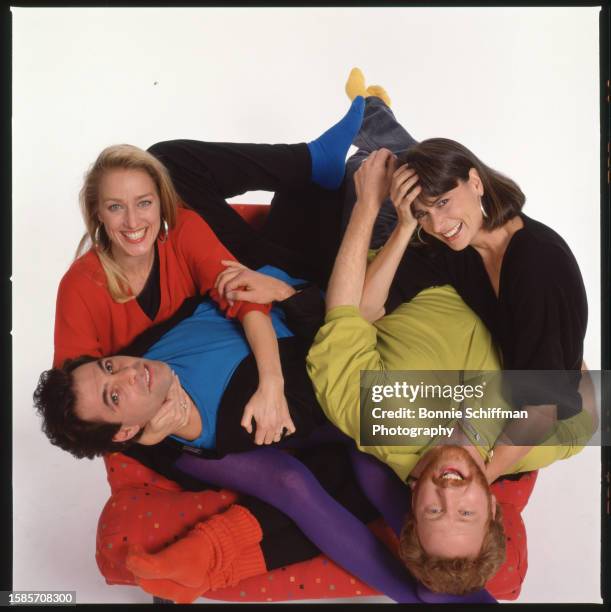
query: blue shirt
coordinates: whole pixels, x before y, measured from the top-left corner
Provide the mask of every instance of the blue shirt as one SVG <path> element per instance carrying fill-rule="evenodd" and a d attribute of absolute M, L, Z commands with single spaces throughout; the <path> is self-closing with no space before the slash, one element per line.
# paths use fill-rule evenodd
<path fill-rule="evenodd" d="M 196 440 L 185 440 L 177 436 L 171 436 L 185 445 L 211 449 L 215 447 L 217 415 L 222 396 L 234 372 L 240 363 L 251 351 L 240 323 L 233 319 L 227 319 L 212 299 L 206 298 L 196 309 L 192 315 L 182 321 L 163 336 L 144 354 L 145 358 L 164 362 L 171 367 L 178 376 L 183 387 L 190 396 L 200 413 L 202 424 L 202 433 Z M 274 306 L 270 313 L 272 324 L 278 338 L 289 337 L 293 335 L 285 323 L 284 314 L 280 308 Z M 272 266 L 265 266 L 257 271 L 295 285 L 304 281 L 289 276 L 281 270 Z"/>

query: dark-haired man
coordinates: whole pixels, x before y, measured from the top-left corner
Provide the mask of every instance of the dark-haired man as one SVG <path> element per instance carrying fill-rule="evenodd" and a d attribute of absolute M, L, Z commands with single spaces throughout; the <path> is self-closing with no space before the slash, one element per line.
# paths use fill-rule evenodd
<path fill-rule="evenodd" d="M 205 298 L 189 316 L 170 328 L 147 349 L 143 357 L 118 355 L 97 359 L 83 357 L 43 373 L 35 394 L 35 403 L 44 420 L 43 428 L 52 442 L 79 457 L 91 457 L 122 449 L 130 442 L 137 441 L 147 423 L 158 414 L 169 395 L 173 393 L 180 397 L 184 410 L 184 418 L 171 435 L 186 446 L 216 451 L 216 456 L 255 448 L 256 430 L 246 409 L 249 401 L 248 392 L 255 393 L 258 385 L 258 370 L 242 330 L 233 320 L 225 318 L 214 302 Z M 305 436 L 315 427 L 326 421 L 315 398 L 304 364 L 308 344 L 292 334 L 286 322 L 292 305 L 285 302 L 285 311 L 275 306 L 270 315 L 277 336 L 287 401 L 298 435 Z M 296 293 L 289 283 L 299 283 L 271 265 L 263 270 L 284 280 L 285 293 Z M 279 431 L 274 438 L 279 441 L 283 432 Z"/>

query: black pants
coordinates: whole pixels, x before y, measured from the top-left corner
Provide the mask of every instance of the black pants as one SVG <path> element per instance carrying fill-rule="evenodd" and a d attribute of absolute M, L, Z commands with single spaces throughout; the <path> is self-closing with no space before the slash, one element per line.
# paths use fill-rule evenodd
<path fill-rule="evenodd" d="M 279 145 L 224 143 L 210 143 L 191 140 L 175 140 L 155 144 L 148 149 L 167 167 L 179 195 L 185 204 L 200 214 L 220 240 L 239 261 L 252 268 L 257 268 L 267 264 L 277 266 L 293 276 L 314 282 L 322 288 L 326 287 L 341 240 L 344 188 L 337 190 L 327 190 L 310 183 L 311 161 L 307 144 Z M 268 216 L 262 229 L 256 230 L 228 205 L 226 199 L 253 190 L 275 191 Z"/>

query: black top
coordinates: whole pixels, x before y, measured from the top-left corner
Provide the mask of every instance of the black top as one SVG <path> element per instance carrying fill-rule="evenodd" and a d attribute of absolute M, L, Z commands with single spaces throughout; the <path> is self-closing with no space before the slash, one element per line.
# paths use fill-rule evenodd
<path fill-rule="evenodd" d="M 559 405 L 558 418 L 566 418 L 581 410 L 581 399 L 577 392 L 583 355 L 583 344 L 587 323 L 587 303 L 584 283 L 575 258 L 567 244 L 555 231 L 521 213 L 524 226 L 512 236 L 503 259 L 497 298 L 479 253 L 472 246 L 457 252 L 433 237 L 426 238 L 427 245 L 408 248 L 399 266 L 386 303 L 386 311 L 390 312 L 403 302 L 411 300 L 420 290 L 437 285 L 450 284 L 486 325 L 500 350 L 504 370 L 555 370 L 574 371 L 566 375 L 566 400 L 558 403 L 559 389 L 554 394 L 554 402 Z M 522 397 L 522 404 L 544 404 L 546 399 L 533 391 L 532 397 Z"/>
<path fill-rule="evenodd" d="M 146 282 L 142 290 L 136 299 L 137 302 L 145 314 L 152 320 L 154 320 L 159 310 L 161 297 L 160 274 L 160 264 L 157 243 L 154 244 L 154 262 Z"/>

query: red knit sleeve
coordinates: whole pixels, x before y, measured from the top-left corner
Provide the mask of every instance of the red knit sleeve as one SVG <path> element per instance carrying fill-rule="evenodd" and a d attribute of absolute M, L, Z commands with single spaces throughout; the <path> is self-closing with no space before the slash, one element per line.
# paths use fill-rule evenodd
<path fill-rule="evenodd" d="M 235 257 L 227 250 L 204 220 L 192 211 L 182 210 L 180 214 L 176 237 L 178 250 L 182 253 L 202 294 L 209 291 L 211 296 L 218 304 L 228 317 L 235 318 L 241 321 L 248 312 L 255 310 L 268 314 L 271 308 L 271 304 L 258 304 L 242 301 L 234 302 L 233 306 L 229 306 L 227 300 L 221 297 L 214 287 L 214 283 L 218 274 L 224 270 L 221 260 L 230 260 L 237 261 Z"/>
<path fill-rule="evenodd" d="M 83 355 L 90 355 L 96 357 L 103 355 L 102 349 L 95 323 L 95 316 L 92 310 L 94 296 L 90 295 L 91 299 L 87 299 L 87 285 L 92 283 L 71 269 L 65 275 L 59 285 L 56 306 L 54 341 L 54 356 L 53 363 L 54 367 L 60 367 L 67 358 L 72 358 Z"/>

